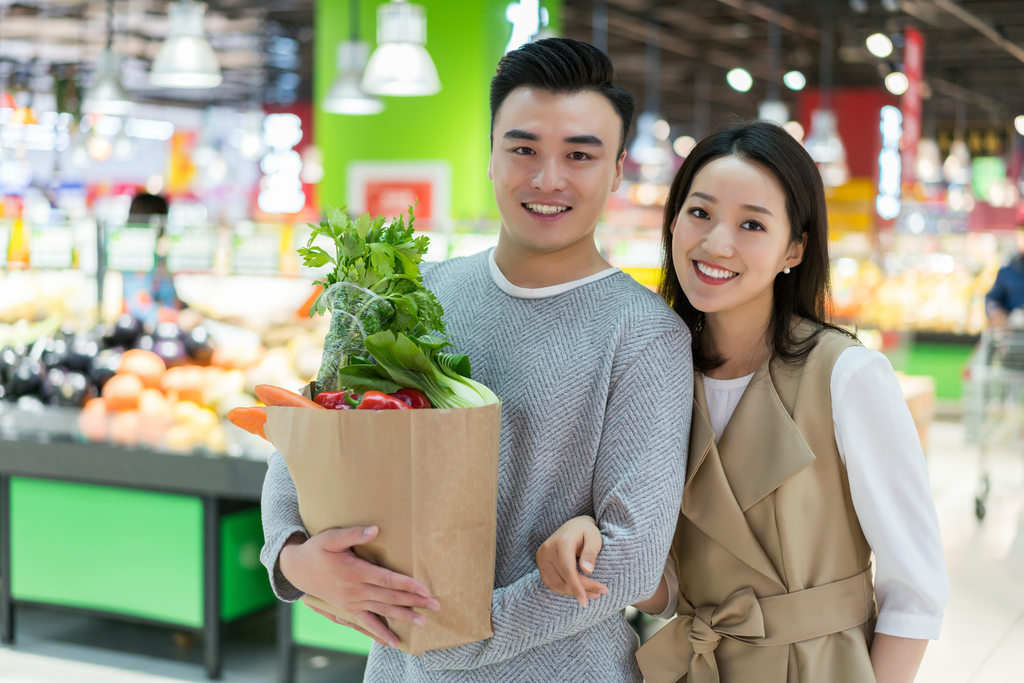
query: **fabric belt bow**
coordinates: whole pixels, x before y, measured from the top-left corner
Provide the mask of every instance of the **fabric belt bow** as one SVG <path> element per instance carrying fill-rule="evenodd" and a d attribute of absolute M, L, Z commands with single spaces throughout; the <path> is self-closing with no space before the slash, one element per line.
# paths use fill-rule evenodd
<path fill-rule="evenodd" d="M 718 606 L 702 606 L 697 608 L 684 604 L 679 616 L 654 635 L 636 655 L 648 683 L 674 683 L 689 673 L 688 683 L 721 683 L 714 652 L 723 636 L 746 642 L 753 642 L 765 638 L 764 621 L 760 605 L 753 590 L 748 587 L 734 593 Z"/>

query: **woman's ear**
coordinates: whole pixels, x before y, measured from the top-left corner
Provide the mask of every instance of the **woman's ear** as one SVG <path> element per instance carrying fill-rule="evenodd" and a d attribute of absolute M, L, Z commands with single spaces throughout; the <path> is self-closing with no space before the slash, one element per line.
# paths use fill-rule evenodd
<path fill-rule="evenodd" d="M 785 264 L 786 267 L 791 268 L 796 266 L 802 263 L 803 258 L 808 240 L 808 233 L 804 231 L 800 241 L 791 243 Z"/>

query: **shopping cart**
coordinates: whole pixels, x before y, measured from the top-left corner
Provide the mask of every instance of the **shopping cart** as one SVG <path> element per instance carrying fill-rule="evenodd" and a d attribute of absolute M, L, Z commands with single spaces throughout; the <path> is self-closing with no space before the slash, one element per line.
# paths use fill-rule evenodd
<path fill-rule="evenodd" d="M 964 379 L 963 414 L 966 442 L 979 447 L 979 479 L 976 491 L 975 510 L 977 518 L 981 520 L 985 517 L 987 500 L 991 486 L 988 455 L 992 447 L 1000 445 L 1024 449 L 1024 329 L 1006 329 L 1002 330 L 986 330 L 982 335 L 969 360 Z"/>

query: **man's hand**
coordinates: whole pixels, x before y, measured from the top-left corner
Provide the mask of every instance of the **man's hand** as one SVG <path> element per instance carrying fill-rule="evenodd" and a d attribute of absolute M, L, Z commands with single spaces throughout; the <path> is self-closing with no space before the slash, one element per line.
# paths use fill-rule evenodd
<path fill-rule="evenodd" d="M 582 607 L 586 607 L 589 600 L 608 593 L 607 587 L 591 578 L 581 575 L 577 569 L 577 559 L 579 568 L 590 575 L 594 570 L 594 565 L 604 542 L 594 519 L 588 515 L 569 520 L 541 545 L 536 554 L 536 561 L 543 581 L 550 590 L 569 597 L 575 597 Z"/>
<path fill-rule="evenodd" d="M 279 568 L 286 579 L 298 590 L 321 599 L 343 610 L 359 621 L 353 627 L 382 644 L 398 646 L 398 637 L 380 620 L 382 616 L 418 625 L 426 624 L 425 616 L 413 611 L 413 607 L 439 611 L 440 605 L 423 585 L 413 579 L 362 560 L 353 553 L 352 547 L 375 540 L 378 532 L 377 526 L 327 530 L 306 540 L 297 535 L 287 541 L 279 556 Z"/>

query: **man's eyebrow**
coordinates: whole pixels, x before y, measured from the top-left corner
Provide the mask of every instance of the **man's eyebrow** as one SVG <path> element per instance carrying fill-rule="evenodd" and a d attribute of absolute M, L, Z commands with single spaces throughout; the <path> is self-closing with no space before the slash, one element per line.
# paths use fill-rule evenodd
<path fill-rule="evenodd" d="M 586 145 L 603 146 L 603 142 L 596 136 L 588 134 L 581 135 L 578 135 L 567 137 L 564 141 L 569 144 Z"/>
<path fill-rule="evenodd" d="M 519 129 L 512 129 L 503 134 L 503 139 L 512 140 L 518 140 L 539 141 L 539 136 L 533 133 Z"/>

